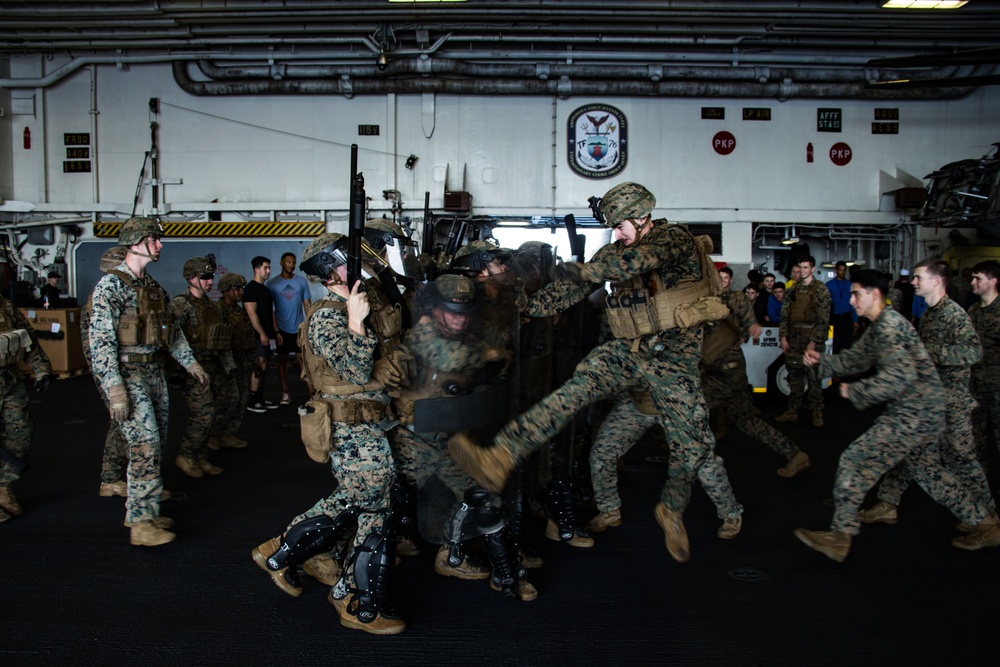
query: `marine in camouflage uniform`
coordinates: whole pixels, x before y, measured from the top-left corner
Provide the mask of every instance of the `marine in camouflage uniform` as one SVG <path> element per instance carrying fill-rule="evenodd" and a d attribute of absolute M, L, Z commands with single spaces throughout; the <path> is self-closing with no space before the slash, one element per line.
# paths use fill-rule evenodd
<path fill-rule="evenodd" d="M 126 503 L 126 525 L 130 527 L 132 545 L 155 546 L 174 540 L 175 535 L 167 530 L 174 522 L 159 514 L 162 486 L 160 465 L 161 449 L 167 435 L 169 402 L 162 352 L 167 352 L 199 381 L 208 382 L 208 376 L 197 362 L 179 325 L 167 316 L 165 292 L 145 269 L 149 262 L 158 261 L 162 245 L 163 228 L 158 219 L 149 217 L 132 217 L 122 225 L 118 242 L 129 250 L 125 261 L 98 281 L 92 296 L 93 307 L 89 329 L 92 369 L 109 401 L 110 414 L 118 423 L 129 449 L 128 492 Z"/>
<path fill-rule="evenodd" d="M 501 487 L 515 464 L 559 432 L 580 409 L 598 400 L 613 397 L 629 389 L 647 386 L 663 421 L 676 463 L 664 486 L 654 514 L 665 532 L 667 548 L 673 558 L 684 563 L 689 557 L 689 544 L 681 516 L 690 499 L 692 486 L 700 468 L 715 458 L 720 476 L 716 481 L 725 498 L 723 514 L 728 518 L 740 516 L 742 507 L 737 503 L 714 448 L 714 438 L 709 427 L 698 368 L 703 332 L 702 322 L 724 317 L 726 310 L 711 294 L 719 289 L 705 250 L 685 228 L 650 217 L 656 198 L 642 185 L 628 183 L 613 187 L 601 200 L 600 209 L 607 225 L 615 227 L 619 240 L 600 249 L 589 263 L 569 266 L 581 282 L 613 281 L 613 291 L 608 300 L 610 319 L 612 309 L 619 309 L 620 327 L 631 317 L 637 336 L 625 335 L 594 348 L 578 366 L 574 376 L 531 409 L 514 419 L 495 436 L 493 447 L 481 447 L 467 440 L 454 439 L 450 448 L 458 463 L 489 489 Z M 646 307 L 650 300 L 665 302 L 655 311 Z"/>
<path fill-rule="evenodd" d="M 835 508 L 830 531 L 795 530 L 796 536 L 807 545 L 841 563 L 849 553 L 852 537 L 860 532 L 859 508 L 866 495 L 884 473 L 897 466 L 912 477 L 934 500 L 944 505 L 963 521 L 981 531 L 995 530 L 1000 538 L 996 515 L 978 504 L 966 486 L 941 464 L 938 443 L 944 429 L 947 396 L 933 362 L 912 325 L 893 309 L 885 306 L 884 295 L 889 289 L 886 280 L 875 270 L 862 270 L 852 276 L 852 303 L 859 315 L 868 317 L 873 323 L 852 348 L 835 355 L 824 355 L 813 349 L 805 354 L 805 363 L 817 366 L 823 375 L 851 376 L 874 370 L 875 374 L 864 379 L 839 385 L 840 394 L 860 409 L 883 403 L 887 405 L 870 429 L 849 445 L 840 457 L 833 492 Z"/>
<path fill-rule="evenodd" d="M 228 273 L 220 279 L 218 286 L 223 298 L 218 304 L 222 313 L 222 321 L 232 329 L 231 350 L 234 366 L 232 382 L 226 385 L 226 390 L 214 392 L 216 415 L 208 445 L 209 449 L 230 448 L 246 448 L 249 442 L 236 436 L 240 428 L 249 400 L 249 374 L 257 365 L 257 336 L 248 315 L 240 302 L 246 282 L 244 276 L 234 273 Z"/>
<path fill-rule="evenodd" d="M 196 358 L 209 375 L 211 381 L 204 385 L 189 376 L 185 377 L 184 396 L 188 411 L 187 429 L 181 441 L 179 454 L 175 460 L 176 465 L 187 475 L 194 478 L 221 474 L 224 470 L 208 461 L 208 442 L 218 414 L 217 404 L 222 405 L 222 413 L 230 418 L 238 400 L 238 393 L 231 347 L 231 328 L 224 324 L 224 316 L 219 305 L 207 296 L 213 285 L 216 264 L 213 256 L 190 258 L 183 267 L 183 275 L 188 283 L 188 290 L 170 301 L 170 311 L 187 338 Z"/>
<path fill-rule="evenodd" d="M 972 430 L 971 412 L 975 404 L 969 389 L 970 367 L 982 358 L 982 347 L 968 315 L 959 305 L 945 294 L 950 268 L 944 260 L 925 260 L 915 265 L 913 281 L 916 292 L 927 300 L 928 308 L 918 325 L 920 337 L 936 367 L 946 394 L 946 427 L 940 446 L 942 464 L 967 486 L 978 504 L 991 512 L 996 509 L 984 471 L 977 458 Z M 886 474 L 879 487 L 877 504 L 861 513 L 862 523 L 897 523 L 897 506 L 912 480 L 902 470 L 894 469 Z"/>
<path fill-rule="evenodd" d="M 393 432 L 393 447 L 400 470 L 419 491 L 420 528 L 425 540 L 442 545 L 435 560 L 435 572 L 467 580 L 490 579 L 490 586 L 506 595 L 529 601 L 537 598 L 537 590 L 526 580 L 524 570 L 518 563 L 501 497 L 482 488 L 469 475 L 458 467 L 449 454 L 447 444 L 452 433 L 447 430 L 437 432 L 417 431 L 416 411 L 426 399 L 440 399 L 438 406 L 492 387 L 495 379 L 500 391 L 504 391 L 503 376 L 512 359 L 508 349 L 494 347 L 470 332 L 483 328 L 470 326 L 476 312 L 481 312 L 472 279 L 445 273 L 426 286 L 417 297 L 420 319 L 405 335 L 405 343 L 414 355 L 413 383 L 396 401 L 401 423 Z M 493 569 L 484 568 L 463 549 L 463 542 L 481 536 Z M 508 415 L 469 414 L 468 428 L 487 428 Z M 506 333 L 494 333 L 494 340 L 510 342 L 516 322 L 516 310 L 506 324 L 492 318 L 493 326 L 502 326 Z"/>
<path fill-rule="evenodd" d="M 744 337 L 760 336 L 761 327 L 757 322 L 752 306 L 743 293 L 730 290 L 731 270 L 725 267 L 720 272 L 724 287 L 721 297 L 731 314 L 715 327 L 726 327 L 733 334 L 724 338 L 724 342 L 737 338 L 719 358 L 703 364 L 703 388 L 709 410 L 719 409 L 730 418 L 733 425 L 752 439 L 784 457 L 788 463 L 776 472 L 783 477 L 793 477 L 811 464 L 810 458 L 789 438 L 757 416 L 747 388 L 746 362 L 741 344 Z"/>
<path fill-rule="evenodd" d="M 102 456 L 101 479 L 99 495 L 105 497 L 118 496 L 127 497 L 126 473 L 128 465 L 128 449 L 117 422 L 110 418 Z M 88 366 L 92 366 L 89 333 L 89 329 L 92 306 L 92 295 L 80 310 L 80 325 L 83 354 Z M 100 268 L 103 274 L 115 268 L 124 260 L 127 250 L 119 246 L 115 246 L 104 252 L 100 261 Z M 96 375 L 92 375 L 99 394 L 108 409 L 109 407 L 108 398 L 102 390 Z"/>
<path fill-rule="evenodd" d="M 0 365 L 0 445 L 2 449 L 0 461 L 0 523 L 22 514 L 23 510 L 10 488 L 13 482 L 19 479 L 29 452 L 33 430 L 29 409 L 29 399 L 23 376 L 17 364 L 19 358 L 30 366 L 35 378 L 34 387 L 39 392 L 47 388 L 51 379 L 52 371 L 48 358 L 40 346 L 32 325 L 10 300 L 0 294 Z"/>
<path fill-rule="evenodd" d="M 995 445 L 1000 447 L 1000 302 L 997 288 L 1000 275 L 1000 264 L 993 260 L 988 260 L 973 266 L 973 292 L 981 298 L 968 309 L 970 319 L 983 347 L 983 356 L 981 361 L 972 366 L 970 388 L 973 396 L 978 405 L 972 412 L 973 428 L 977 454 L 981 464 L 986 468 L 988 459 L 988 443 L 991 436 Z"/>
<path fill-rule="evenodd" d="M 813 276 L 815 261 L 811 256 L 800 259 L 797 265 L 802 277 L 787 291 L 782 305 L 779 329 L 782 350 L 785 354 L 785 365 L 788 370 L 790 393 L 786 411 L 775 419 L 780 422 L 797 422 L 808 379 L 808 406 L 812 413 L 812 426 L 823 427 L 823 399 L 821 378 L 816 367 L 806 368 L 802 362 L 803 353 L 808 349 L 817 349 L 821 351 L 828 337 L 829 318 L 831 310 L 831 299 L 829 289 Z"/>
<path fill-rule="evenodd" d="M 394 560 L 394 518 L 390 505 L 390 494 L 396 475 L 392 453 L 386 437 L 389 415 L 386 410 L 390 400 L 383 383 L 374 379 L 375 357 L 380 345 L 378 337 L 366 329 L 364 321 L 370 310 L 367 294 L 356 285 L 349 291 L 346 285 L 346 236 L 326 232 L 314 239 L 304 251 L 300 268 L 312 282 L 321 282 L 330 290 L 326 298 L 313 303 L 300 329 L 299 340 L 315 392 L 308 408 L 330 410 L 329 461 L 337 485 L 333 493 L 293 519 L 283 534 L 256 547 L 252 552 L 255 562 L 271 575 L 276 585 L 290 595 L 298 596 L 302 590 L 295 570 L 300 563 L 316 578 L 315 559 L 326 554 L 356 528 L 347 562 L 339 581 L 332 588 L 328 600 L 336 607 L 342 626 L 375 634 L 395 634 L 403 631 L 406 623 L 386 611 L 387 586 Z"/>

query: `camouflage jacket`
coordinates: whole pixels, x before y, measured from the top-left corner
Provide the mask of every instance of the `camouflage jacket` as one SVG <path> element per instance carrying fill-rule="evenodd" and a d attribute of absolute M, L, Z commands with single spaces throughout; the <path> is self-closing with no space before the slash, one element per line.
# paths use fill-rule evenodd
<path fill-rule="evenodd" d="M 184 294 L 179 295 L 170 301 L 169 308 L 176 322 L 184 331 L 186 336 L 192 331 L 196 332 L 199 326 L 198 315 L 198 308 L 190 301 L 193 296 L 189 291 Z M 219 351 L 217 356 L 225 371 L 229 372 L 236 368 L 231 348 Z M 202 308 L 215 309 L 221 322 L 227 322 L 226 314 L 222 312 L 222 305 L 211 300 L 206 294 L 199 298 Z M 193 348 L 196 358 L 205 352 L 197 348 Z M 187 337 L 190 345 L 191 338 Z"/>
<path fill-rule="evenodd" d="M 591 294 L 599 285 L 587 283 L 582 285 L 574 282 L 566 281 L 556 281 L 546 285 L 529 297 L 527 306 L 524 312 L 528 317 L 539 318 L 549 317 L 565 311 Z"/>
<path fill-rule="evenodd" d="M 912 325 L 900 314 L 887 307 L 850 348 L 833 355 L 822 355 L 819 367 L 820 377 L 857 375 L 875 369 L 875 375 L 849 383 L 848 399 L 860 410 L 881 403 L 888 403 L 886 414 L 905 414 L 913 418 L 943 420 L 945 392 L 931 358 Z"/>
<path fill-rule="evenodd" d="M 730 314 L 726 319 L 740 332 L 741 336 L 746 337 L 749 335 L 749 329 L 757 322 L 752 303 L 748 300 L 743 292 L 726 289 L 720 296 L 723 302 L 730 309 Z"/>
<path fill-rule="evenodd" d="M 160 346 L 143 344 L 119 348 L 117 330 L 121 313 L 127 308 L 138 308 L 138 296 L 136 291 L 118 276 L 109 273 L 101 278 L 94 290 L 92 297 L 92 308 L 89 330 L 92 370 L 105 392 L 113 386 L 123 383 L 119 368 L 119 353 L 154 354 L 160 351 Z M 184 368 L 190 368 L 196 361 L 179 323 L 174 322 L 173 344 L 168 351 Z M 116 268 L 132 278 L 137 286 L 153 288 L 160 286 L 148 273 L 139 279 L 124 262 Z"/>
<path fill-rule="evenodd" d="M 808 285 L 799 280 L 792 288 L 787 290 L 782 306 L 780 323 L 779 328 L 780 336 L 788 337 L 790 333 L 804 337 L 817 344 L 823 344 L 828 338 L 829 317 L 831 310 L 831 298 L 829 290 L 822 282 L 814 278 Z M 805 312 L 805 322 L 812 325 L 811 327 L 799 327 L 790 322 L 791 313 L 797 301 L 802 299 L 809 299 Z"/>
<path fill-rule="evenodd" d="M 375 353 L 378 346 L 378 339 L 368 330 L 362 335 L 350 330 L 347 311 L 337 308 L 327 307 L 316 310 L 307 322 L 307 335 L 313 354 L 322 357 L 333 370 L 351 384 L 363 385 L 370 382 Z M 374 400 L 386 404 L 390 401 L 388 394 L 382 389 L 378 389 L 345 396 L 327 396 L 339 400 Z M 330 292 L 325 299 L 332 301 L 347 302 L 341 295 Z"/>
<path fill-rule="evenodd" d="M 28 333 L 32 344 L 30 349 L 24 356 L 23 362 L 30 366 L 35 378 L 41 378 L 52 374 L 51 366 L 46 354 L 39 344 L 34 328 L 24 315 L 9 299 L 0 294 L 0 316 L 11 329 L 25 329 Z M 22 381 L 23 375 L 15 362 L 0 370 L 0 387 L 5 394 L 18 382 Z"/>
<path fill-rule="evenodd" d="M 943 385 L 948 392 L 952 401 L 968 402 L 971 366 L 982 359 L 982 346 L 969 316 L 956 302 L 946 296 L 934 306 L 929 308 L 919 322 L 919 335 L 937 369 Z"/>
<path fill-rule="evenodd" d="M 620 241 L 616 241 L 600 248 L 589 262 L 583 265 L 582 276 L 587 281 L 621 283 L 640 275 L 656 271 L 665 287 L 672 287 L 682 280 L 699 280 L 703 278 L 697 245 L 693 236 L 682 226 L 670 224 L 664 218 L 652 221 L 652 228 L 645 236 L 628 246 Z M 702 327 L 698 326 L 690 329 L 669 329 L 654 335 L 664 346 L 679 352 L 698 355 L 701 349 Z"/>
<path fill-rule="evenodd" d="M 972 305 L 968 312 L 974 328 L 979 337 L 983 350 L 982 359 L 972 367 L 972 388 L 976 391 L 992 391 L 1000 389 L 1000 297 L 987 306 L 980 302 Z"/>
<path fill-rule="evenodd" d="M 222 314 L 223 321 L 233 326 L 233 348 L 232 353 L 234 361 L 239 365 L 254 362 L 257 358 L 257 345 L 260 339 L 253 327 L 248 315 L 241 303 L 237 302 L 230 307 L 224 300 L 217 302 Z M 242 349 L 237 349 L 238 337 L 242 335 L 246 338 L 246 347 Z"/>

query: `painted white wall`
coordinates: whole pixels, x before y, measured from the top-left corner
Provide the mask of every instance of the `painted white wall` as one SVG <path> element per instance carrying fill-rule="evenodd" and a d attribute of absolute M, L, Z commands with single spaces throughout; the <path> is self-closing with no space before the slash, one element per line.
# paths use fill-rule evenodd
<path fill-rule="evenodd" d="M 444 188 L 463 189 L 472 193 L 475 213 L 506 215 L 589 215 L 586 199 L 625 179 L 642 182 L 658 196 L 656 214 L 678 222 L 722 222 L 724 235 L 722 262 L 750 263 L 752 223 L 897 224 L 906 218 L 883 203 L 882 192 L 893 178 L 921 177 L 948 161 L 982 155 L 999 136 L 994 110 L 1000 102 L 998 87 L 986 87 L 959 101 L 875 101 L 571 98 L 394 95 L 347 98 L 337 96 L 193 97 L 178 88 L 167 65 L 134 65 L 124 69 L 95 66 L 98 174 L 63 174 L 63 133 L 91 131 L 90 70 L 83 69 L 37 94 L 35 118 L 16 116 L 2 126 L 13 146 L 13 198 L 34 202 L 44 211 L 130 211 L 145 152 L 150 149 L 150 121 L 158 122 L 160 178 L 184 183 L 164 186 L 160 195 L 171 210 L 234 210 L 289 211 L 318 209 L 344 213 L 347 208 L 350 144 L 357 143 L 373 214 L 389 208 L 381 190 L 399 189 L 406 214 L 420 217 L 426 190 L 434 210 L 441 210 Z M 628 167 L 614 180 L 590 180 L 573 173 L 566 162 L 567 118 L 576 108 L 596 101 L 618 107 L 628 120 Z M 900 135 L 872 135 L 870 129 L 875 107 L 899 107 Z M 39 76 L 65 61 L 19 57 L 11 59 L 12 77 Z M 844 130 L 840 133 L 816 132 L 817 107 L 842 108 Z M 732 132 L 738 142 L 734 153 L 723 157 L 712 151 L 711 139 L 720 129 Z M 854 152 L 849 166 L 835 167 L 826 154 L 834 142 L 847 142 Z M 742 107 L 770 107 L 771 122 L 741 121 Z M 701 120 L 702 106 L 724 107 L 726 120 Z M 32 127 L 33 149 L 22 150 L 18 138 L 26 125 Z M 358 124 L 379 125 L 380 136 L 358 136 Z M 150 187 L 142 187 L 139 211 L 152 207 Z M 153 96 L 161 100 L 160 115 L 151 117 L 147 104 Z M 402 166 L 410 153 L 419 157 L 412 171 Z M 814 145 L 815 162 L 806 163 L 806 144 Z"/>

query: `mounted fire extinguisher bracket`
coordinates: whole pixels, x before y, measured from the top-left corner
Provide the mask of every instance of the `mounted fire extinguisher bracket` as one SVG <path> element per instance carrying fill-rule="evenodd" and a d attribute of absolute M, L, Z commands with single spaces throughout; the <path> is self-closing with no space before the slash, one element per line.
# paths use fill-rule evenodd
<path fill-rule="evenodd" d="M 26 151 L 31 149 L 31 135 L 30 128 L 25 127 L 23 133 L 23 147 Z"/>

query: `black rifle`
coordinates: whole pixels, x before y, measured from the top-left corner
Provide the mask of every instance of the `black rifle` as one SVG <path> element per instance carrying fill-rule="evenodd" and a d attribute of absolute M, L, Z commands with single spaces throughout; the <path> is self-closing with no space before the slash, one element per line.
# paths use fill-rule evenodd
<path fill-rule="evenodd" d="M 358 146 L 354 143 L 351 148 L 351 196 L 349 212 L 349 224 L 347 270 L 347 283 L 348 289 L 352 289 L 356 282 L 362 278 L 362 243 L 364 236 L 366 196 L 364 188 L 364 174 L 357 172 Z"/>
<path fill-rule="evenodd" d="M 574 214 L 567 214 L 564 218 L 566 228 L 569 239 L 570 249 L 575 261 L 580 262 L 584 262 L 585 254 L 586 237 L 584 235 L 577 233 L 575 218 Z"/>
<path fill-rule="evenodd" d="M 430 207 L 429 203 L 430 195 L 429 191 L 425 191 L 424 211 L 423 222 L 423 231 L 421 241 L 421 254 L 431 256 L 434 254 L 434 224 L 431 218 Z"/>

